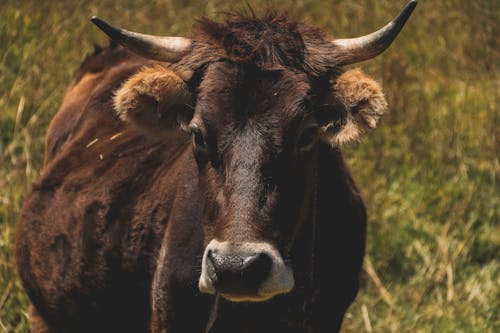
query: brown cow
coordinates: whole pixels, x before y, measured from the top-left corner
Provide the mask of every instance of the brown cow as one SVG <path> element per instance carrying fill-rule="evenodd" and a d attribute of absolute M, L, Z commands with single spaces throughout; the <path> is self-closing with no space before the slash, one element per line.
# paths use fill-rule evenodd
<path fill-rule="evenodd" d="M 32 330 L 36 332 L 299 332 L 339 331 L 344 313 L 356 296 L 365 243 L 366 211 L 338 146 L 354 141 L 376 125 L 387 104 L 378 84 L 358 70 L 343 72 L 340 67 L 374 57 L 390 45 L 417 4 L 412 0 L 395 20 L 371 35 L 353 39 L 330 39 L 321 31 L 272 13 L 258 17 L 232 16 L 224 24 L 201 19 L 193 39 L 149 36 L 114 28 L 96 17 L 92 20 L 119 44 L 96 52 L 83 62 L 47 132 L 44 171 L 25 201 L 18 225 L 16 252 L 20 276 L 32 303 Z"/>

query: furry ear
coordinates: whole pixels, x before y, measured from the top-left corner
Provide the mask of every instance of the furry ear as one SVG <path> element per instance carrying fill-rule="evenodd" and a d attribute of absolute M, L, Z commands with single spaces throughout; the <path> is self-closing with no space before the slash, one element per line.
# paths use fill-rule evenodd
<path fill-rule="evenodd" d="M 193 112 L 191 105 L 191 97 L 186 83 L 170 69 L 158 65 L 151 67 L 147 67 L 132 76 L 116 91 L 114 99 L 114 106 L 117 113 L 122 120 L 129 123 L 138 131 L 147 136 L 157 138 L 162 138 L 173 131 L 186 128 L 192 116 Z"/>
<path fill-rule="evenodd" d="M 370 130 L 375 128 L 380 118 L 387 108 L 387 104 L 381 88 L 377 82 L 366 75 L 360 69 L 354 69 L 344 73 L 338 78 L 333 86 L 332 92 L 328 97 L 324 109 L 319 112 L 318 119 L 320 127 L 320 135 L 322 140 L 329 143 L 333 146 L 337 146 L 359 140 L 362 136 Z"/>

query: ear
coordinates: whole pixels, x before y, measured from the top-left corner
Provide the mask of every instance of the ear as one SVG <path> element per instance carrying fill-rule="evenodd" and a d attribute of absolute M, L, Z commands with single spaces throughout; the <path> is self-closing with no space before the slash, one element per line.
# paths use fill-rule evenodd
<path fill-rule="evenodd" d="M 362 136 L 370 130 L 375 128 L 380 118 L 387 108 L 387 104 L 381 88 L 377 82 L 366 75 L 360 69 L 355 69 L 343 73 L 335 82 L 331 93 L 328 97 L 325 107 L 318 113 L 318 120 L 320 127 L 320 135 L 322 140 L 328 142 L 333 146 L 337 146 L 359 140 Z"/>
<path fill-rule="evenodd" d="M 116 91 L 114 99 L 114 106 L 117 113 L 123 121 L 129 123 L 138 131 L 147 136 L 155 138 L 162 138 L 176 130 L 186 128 L 192 116 L 191 98 L 188 87 L 184 81 L 170 69 L 158 65 L 153 67 L 146 67 L 131 77 Z"/>

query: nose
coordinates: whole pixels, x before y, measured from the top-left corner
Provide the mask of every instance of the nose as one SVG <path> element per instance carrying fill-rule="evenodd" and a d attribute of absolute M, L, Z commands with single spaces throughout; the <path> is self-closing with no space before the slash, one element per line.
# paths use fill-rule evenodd
<path fill-rule="evenodd" d="M 216 290 L 223 293 L 238 294 L 242 294 L 255 293 L 268 277 L 272 267 L 272 260 L 269 255 L 263 252 L 250 254 L 243 254 L 235 255 L 218 253 L 218 250 L 209 250 L 207 254 L 207 269 L 210 273 L 213 284 Z"/>

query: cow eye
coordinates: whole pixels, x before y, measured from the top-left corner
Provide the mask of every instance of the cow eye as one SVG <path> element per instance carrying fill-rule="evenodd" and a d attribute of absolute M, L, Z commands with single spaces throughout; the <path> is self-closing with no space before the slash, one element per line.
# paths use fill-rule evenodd
<path fill-rule="evenodd" d="M 193 147 L 196 149 L 200 150 L 205 151 L 207 147 L 205 138 L 200 128 L 196 126 L 191 126 L 193 127 L 190 127 L 192 138 Z"/>
<path fill-rule="evenodd" d="M 304 129 L 300 135 L 299 139 L 297 142 L 297 147 L 299 151 L 304 151 L 309 149 L 313 146 L 317 139 L 318 135 L 318 129 L 315 125 L 314 127 L 308 127 Z"/>

